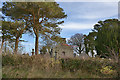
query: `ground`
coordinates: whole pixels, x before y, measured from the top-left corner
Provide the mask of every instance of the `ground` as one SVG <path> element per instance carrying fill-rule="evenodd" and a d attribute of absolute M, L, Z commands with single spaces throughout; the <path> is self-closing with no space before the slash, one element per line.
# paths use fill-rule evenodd
<path fill-rule="evenodd" d="M 2 71 L 2 77 L 5 78 L 114 78 L 118 77 L 117 72 L 118 67 L 117 64 L 112 61 L 110 61 L 106 59 L 92 58 L 86 60 L 75 58 L 62 59 L 58 60 L 55 61 L 54 58 L 50 58 L 49 56 L 39 55 L 35 56 L 21 55 L 17 55 L 9 54 L 7 55 L 3 55 L 2 58 L 2 66 L 3 64 Z"/>

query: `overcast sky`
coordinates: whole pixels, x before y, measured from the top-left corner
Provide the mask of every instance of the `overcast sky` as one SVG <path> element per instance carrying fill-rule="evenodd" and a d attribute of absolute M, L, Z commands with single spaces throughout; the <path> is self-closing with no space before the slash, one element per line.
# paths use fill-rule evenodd
<path fill-rule="evenodd" d="M 59 26 L 62 28 L 61 36 L 65 38 L 69 38 L 73 35 L 77 33 L 89 34 L 88 33 L 90 32 L 94 25 L 96 23 L 100 20 L 110 19 L 114 18 L 118 18 L 118 4 L 117 0 L 114 0 L 114 3 L 113 0 L 109 0 L 110 1 L 112 2 L 108 2 L 108 0 L 107 0 L 105 1 L 107 2 L 73 2 L 73 0 L 72 0 L 68 0 L 72 2 L 58 2 L 59 5 L 60 3 L 60 7 L 62 7 L 67 15 L 68 16 L 65 20 L 65 23 Z M 34 40 L 33 36 L 23 35 L 23 39 L 27 40 L 29 42 L 22 43 L 26 48 L 25 52 L 31 52 L 31 49 L 34 48 Z M 94 1 L 96 0 L 92 0 Z M 77 0 L 74 0 L 75 1 Z"/>
<path fill-rule="evenodd" d="M 93 28 L 94 24 L 98 22 L 100 20 L 104 20 L 110 18 L 118 18 L 118 3 L 116 2 L 59 2 L 60 5 L 65 11 L 68 16 L 68 17 L 69 18 L 65 19 L 65 23 L 59 27 L 63 28 L 63 30 L 61 36 L 69 38 L 70 36 L 76 34 L 74 33 L 79 33 L 88 34 L 91 29 Z"/>

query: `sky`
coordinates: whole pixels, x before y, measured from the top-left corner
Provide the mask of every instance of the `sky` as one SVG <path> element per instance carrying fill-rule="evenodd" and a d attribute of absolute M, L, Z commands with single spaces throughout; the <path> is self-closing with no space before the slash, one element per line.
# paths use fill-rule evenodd
<path fill-rule="evenodd" d="M 62 28 L 61 37 L 69 39 L 71 36 L 77 33 L 88 34 L 96 23 L 101 20 L 103 21 L 104 20 L 109 19 L 118 18 L 118 4 L 117 0 L 116 2 L 112 0 L 110 1 L 112 2 L 108 2 L 108 0 L 105 1 L 107 2 L 104 2 L 101 0 L 101 2 L 81 2 L 83 1 L 79 2 L 80 1 L 76 2 L 73 2 L 76 0 L 70 0 L 70 2 L 57 2 L 60 6 L 61 7 L 63 8 L 68 17 L 65 20 L 64 24 L 58 26 Z M 28 33 L 27 35 L 23 35 L 22 38 L 23 39 L 29 42 L 25 42 L 21 44 L 26 47 L 24 50 L 24 52 L 26 52 L 30 53 L 32 48 L 34 48 L 34 46 L 35 42 L 34 44 L 35 39 L 34 36 L 30 36 Z M 1 3 L 0 6 L 2 6 Z M 94 1 L 96 0 L 92 0 Z"/>

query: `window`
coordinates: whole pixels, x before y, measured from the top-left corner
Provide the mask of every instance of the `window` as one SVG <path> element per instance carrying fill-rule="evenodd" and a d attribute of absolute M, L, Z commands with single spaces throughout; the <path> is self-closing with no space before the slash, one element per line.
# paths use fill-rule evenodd
<path fill-rule="evenodd" d="M 65 55 L 65 51 L 61 52 L 64 54 L 62 55 Z"/>

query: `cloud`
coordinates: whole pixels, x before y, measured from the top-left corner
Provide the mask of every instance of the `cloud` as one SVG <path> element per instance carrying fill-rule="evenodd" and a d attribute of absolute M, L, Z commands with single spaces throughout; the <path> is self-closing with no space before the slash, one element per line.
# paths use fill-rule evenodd
<path fill-rule="evenodd" d="M 68 2 L 64 3 L 60 3 L 60 5 L 65 11 L 68 16 L 68 18 L 66 20 L 65 24 L 61 26 L 60 27 L 64 29 L 69 29 L 74 30 L 72 29 L 77 30 L 77 29 L 81 30 L 88 29 L 92 29 L 94 25 L 95 24 L 100 20 L 104 20 L 110 18 L 117 18 L 118 10 L 118 6 L 117 4 L 119 3 L 113 2 L 100 2 L 102 3 L 96 2 L 76 2 L 78 3 L 74 2 Z"/>
<path fill-rule="evenodd" d="M 86 24 L 88 23 L 84 24 L 86 23 L 76 23 L 72 22 L 74 23 L 69 23 L 62 25 L 60 25 L 61 28 L 66 29 L 77 30 L 77 29 L 81 30 L 86 29 L 92 29 L 95 23 Z"/>
<path fill-rule="evenodd" d="M 118 3 L 106 3 L 108 2 L 102 3 L 97 3 L 99 2 L 95 3 L 87 3 L 81 4 L 83 5 L 79 4 L 80 5 L 79 7 L 77 6 L 78 4 L 76 5 L 72 5 L 75 7 L 70 9 L 73 9 L 71 10 L 73 14 L 77 14 L 76 15 L 72 15 L 70 16 L 74 19 L 79 19 L 77 18 L 82 19 L 93 19 L 91 20 L 102 18 L 107 18 L 112 17 L 118 14 Z"/>

